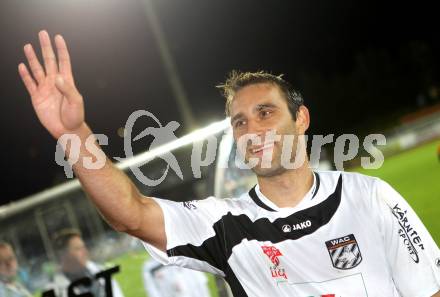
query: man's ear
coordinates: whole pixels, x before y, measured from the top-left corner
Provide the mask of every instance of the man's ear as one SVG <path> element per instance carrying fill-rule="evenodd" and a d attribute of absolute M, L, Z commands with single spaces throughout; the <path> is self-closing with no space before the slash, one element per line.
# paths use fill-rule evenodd
<path fill-rule="evenodd" d="M 307 107 L 303 105 L 301 105 L 298 109 L 297 113 L 297 117 L 295 122 L 297 130 L 299 135 L 303 135 L 308 129 L 310 125 L 310 116 L 309 111 Z"/>

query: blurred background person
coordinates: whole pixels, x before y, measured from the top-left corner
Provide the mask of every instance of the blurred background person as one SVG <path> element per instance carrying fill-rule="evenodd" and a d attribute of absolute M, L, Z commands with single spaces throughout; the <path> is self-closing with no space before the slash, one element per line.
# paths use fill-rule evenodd
<path fill-rule="evenodd" d="M 151 258 L 144 263 L 142 273 L 145 290 L 148 297 L 209 297 L 210 295 L 208 285 L 208 280 L 205 274 L 201 272 L 176 266 L 165 266 Z"/>
<path fill-rule="evenodd" d="M 0 242 L 0 297 L 28 297 L 32 296 L 25 286 L 19 282 L 18 277 L 18 263 L 13 249 L 11 245 L 5 242 Z"/>
<path fill-rule="evenodd" d="M 75 287 L 75 294 L 81 294 L 87 292 L 91 292 L 96 297 L 106 297 L 105 286 L 105 281 L 101 278 L 96 280 L 95 275 L 105 269 L 100 265 L 90 260 L 88 250 L 83 240 L 79 231 L 75 229 L 63 229 L 56 234 L 54 238 L 54 246 L 58 255 L 59 263 L 59 272 L 55 273 L 51 282 L 46 289 L 49 290 L 54 289 L 57 296 L 67 297 L 68 287 L 72 282 L 88 276 L 92 281 L 92 285 L 89 287 L 79 285 Z M 112 279 L 112 291 L 114 297 L 122 297 L 124 296 L 117 282 Z"/>

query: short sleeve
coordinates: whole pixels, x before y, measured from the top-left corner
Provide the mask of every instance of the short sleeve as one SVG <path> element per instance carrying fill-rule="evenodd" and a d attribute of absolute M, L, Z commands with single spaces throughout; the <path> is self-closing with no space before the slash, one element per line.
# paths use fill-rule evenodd
<path fill-rule="evenodd" d="M 440 290 L 440 253 L 438 247 L 425 227 L 414 211 L 401 195 L 388 184 L 377 178 L 375 192 L 377 205 L 375 206 L 379 209 L 378 216 L 379 224 L 384 242 L 388 262 L 392 275 L 393 280 L 401 296 L 406 297 L 430 297 Z"/>
<path fill-rule="evenodd" d="M 221 218 L 223 214 L 222 203 L 216 198 L 210 197 L 206 199 L 183 202 L 177 202 L 156 198 L 152 198 L 158 203 L 162 210 L 164 218 L 165 230 L 167 242 L 166 253 L 145 242 L 142 243 L 146 249 L 153 258 L 164 265 L 175 265 L 224 276 L 225 263 L 226 263 L 225 255 L 223 229 Z"/>

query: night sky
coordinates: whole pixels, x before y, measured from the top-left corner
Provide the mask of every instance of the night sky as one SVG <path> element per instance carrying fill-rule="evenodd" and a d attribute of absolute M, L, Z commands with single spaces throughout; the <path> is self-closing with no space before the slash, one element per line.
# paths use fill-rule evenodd
<path fill-rule="evenodd" d="M 184 0 L 153 0 L 155 7 L 188 98 L 200 126 L 224 118 L 224 101 L 215 86 L 223 81 L 230 70 L 266 70 L 276 74 L 284 73 L 286 78 L 303 93 L 312 115 L 311 133 L 352 133 L 374 130 L 380 132 L 400 115 L 434 103 L 430 98 L 420 100 L 433 85 L 439 86 L 439 24 L 435 9 L 419 1 L 408 4 L 397 2 L 388 6 L 356 1 L 330 1 Z M 64 36 L 70 49 L 76 83 L 85 100 L 87 121 L 95 133 L 103 133 L 109 136 L 109 145 L 104 150 L 111 156 L 124 156 L 122 140 L 116 133 L 134 110 L 143 109 L 153 112 L 164 123 L 173 120 L 182 121 L 175 103 L 141 0 L 70 0 L 56 1 L 42 0 L 26 1 L 8 0 L 0 2 L 0 90 L 2 173 L 0 204 L 22 198 L 65 180 L 62 169 L 54 162 L 55 142 L 39 123 L 33 111 L 29 98 L 17 72 L 17 65 L 24 60 L 23 45 L 30 41 L 37 48 L 38 30 L 47 29 L 52 36 L 59 33 Z M 184 129 L 180 128 L 177 134 L 184 134 Z"/>

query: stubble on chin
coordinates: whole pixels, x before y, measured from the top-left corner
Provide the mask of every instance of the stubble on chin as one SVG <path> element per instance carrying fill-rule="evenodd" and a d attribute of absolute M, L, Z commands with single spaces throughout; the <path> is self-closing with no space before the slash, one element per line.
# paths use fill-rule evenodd
<path fill-rule="evenodd" d="M 265 178 L 277 176 L 282 174 L 287 171 L 286 170 L 286 169 L 281 166 L 280 166 L 276 168 L 267 168 L 255 167 L 251 170 L 258 176 L 256 177 L 261 177 Z"/>

